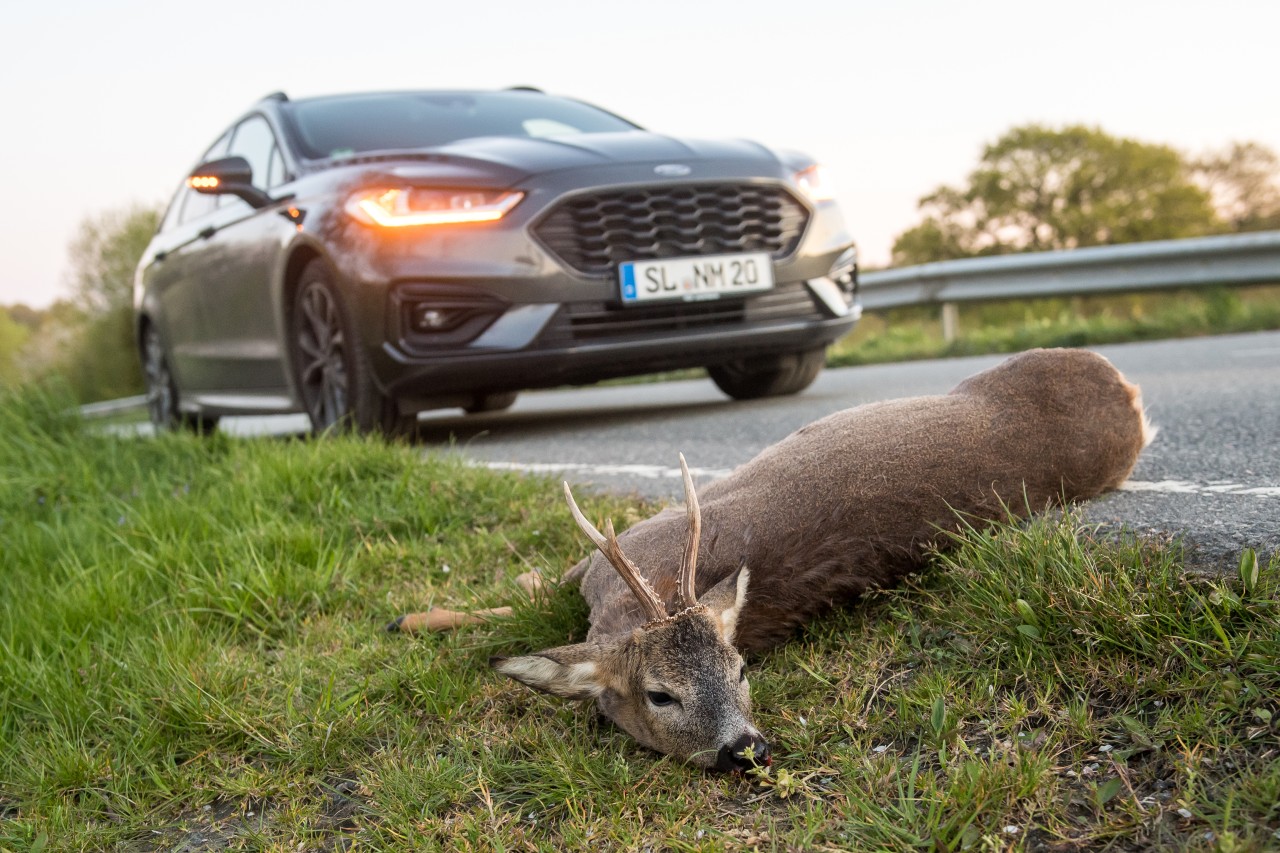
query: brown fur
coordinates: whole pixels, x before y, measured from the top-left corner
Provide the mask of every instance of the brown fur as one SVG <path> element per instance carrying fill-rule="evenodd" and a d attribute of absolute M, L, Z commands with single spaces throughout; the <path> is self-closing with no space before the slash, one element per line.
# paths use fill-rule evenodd
<path fill-rule="evenodd" d="M 1062 502 L 1088 499 L 1117 486 L 1129 475 L 1148 436 L 1138 391 L 1105 358 L 1083 350 L 1035 350 L 1014 357 L 961 383 L 949 394 L 876 403 L 842 411 L 805 426 L 699 492 L 704 529 L 697 580 L 699 596 L 733 572 L 744 559 L 751 572 L 751 582 L 734 643 L 742 650 L 761 650 L 779 642 L 823 610 L 850 601 L 872 587 L 885 586 L 922 565 L 926 553 L 967 520 L 980 524 L 1012 514 L 1021 517 Z M 623 533 L 618 539 L 664 601 L 672 602 L 687 524 L 683 508 L 669 508 Z M 591 609 L 591 638 L 616 634 L 644 622 L 634 598 L 611 567 L 597 553 L 571 571 Z"/>
<path fill-rule="evenodd" d="M 493 658 L 492 663 L 498 671 L 534 689 L 572 699 L 594 699 L 601 712 L 647 747 L 710 769 L 748 769 L 756 759 L 768 763 L 768 744 L 750 720 L 750 695 L 740 656 L 732 641 L 750 573 L 742 571 L 706 593 L 699 604 L 616 635 L 512 658 Z"/>
<path fill-rule="evenodd" d="M 575 699 L 595 699 L 601 711 L 643 744 L 711 769 L 746 769 L 768 759 L 769 746 L 750 720 L 750 698 L 739 651 L 763 649 L 784 639 L 815 615 L 920 568 L 929 551 L 963 526 L 1032 513 L 1066 501 L 1088 499 L 1121 484 L 1151 436 L 1138 393 L 1104 358 L 1085 351 L 1036 349 L 963 381 L 949 394 L 873 404 L 835 413 L 795 432 L 701 492 L 701 545 L 683 578 L 686 585 L 696 578 L 696 607 L 678 592 L 686 545 L 693 553 L 697 511 L 669 508 L 614 538 L 610 523 L 602 535 L 573 507 L 579 526 L 613 557 L 613 564 L 597 553 L 574 568 L 564 579 L 578 582 L 591 610 L 587 642 L 494 661 L 497 670 L 537 690 Z M 452 624 L 456 613 L 436 613 L 436 624 Z M 695 496 L 686 470 L 686 495 Z"/>

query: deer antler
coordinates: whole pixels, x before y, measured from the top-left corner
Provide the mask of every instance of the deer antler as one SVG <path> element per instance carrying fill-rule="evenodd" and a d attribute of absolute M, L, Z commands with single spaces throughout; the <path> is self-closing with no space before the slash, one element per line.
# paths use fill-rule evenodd
<path fill-rule="evenodd" d="M 564 482 L 564 492 L 575 521 L 617 571 L 630 588 L 642 607 L 649 621 L 660 621 L 667 617 L 666 609 L 661 599 L 641 574 L 638 568 L 624 555 L 618 542 L 611 519 L 605 521 L 606 534 L 602 534 L 584 516 L 574 499 L 569 484 Z"/>
<path fill-rule="evenodd" d="M 678 593 L 680 607 L 685 608 L 693 607 L 697 604 L 695 584 L 697 560 L 701 528 L 700 510 L 693 482 L 685 458 L 681 452 L 679 457 L 685 492 L 688 523 L 688 530 L 685 549 L 680 567 Z"/>

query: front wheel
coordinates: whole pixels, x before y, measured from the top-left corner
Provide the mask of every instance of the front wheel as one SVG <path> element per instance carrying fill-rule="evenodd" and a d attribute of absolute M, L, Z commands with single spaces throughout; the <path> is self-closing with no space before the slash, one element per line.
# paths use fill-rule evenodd
<path fill-rule="evenodd" d="M 148 324 L 143 337 L 142 357 L 146 394 L 146 404 L 150 421 L 157 432 L 168 432 L 184 429 L 203 435 L 211 434 L 216 429 L 218 418 L 207 415 L 183 412 L 178 408 L 179 390 L 171 370 L 167 355 L 157 329 L 153 324 Z"/>
<path fill-rule="evenodd" d="M 295 384 L 316 435 L 334 431 L 380 432 L 388 437 L 403 437 L 411 434 L 416 427 L 416 415 L 401 415 L 395 400 L 381 393 L 374 380 L 372 370 L 325 262 L 317 257 L 304 269 L 294 298 L 290 321 Z"/>
<path fill-rule="evenodd" d="M 743 358 L 726 364 L 707 367 L 708 373 L 717 386 L 726 394 L 734 399 L 743 400 L 795 394 L 807 388 L 816 378 L 825 364 L 825 346 L 813 350 L 775 355 Z"/>

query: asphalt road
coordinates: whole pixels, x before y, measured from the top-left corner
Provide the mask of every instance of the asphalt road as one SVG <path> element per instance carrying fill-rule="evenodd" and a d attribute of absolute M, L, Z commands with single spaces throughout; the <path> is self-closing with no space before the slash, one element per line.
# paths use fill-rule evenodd
<path fill-rule="evenodd" d="M 825 371 L 808 391 L 795 397 L 741 403 L 729 401 L 707 380 L 527 393 L 507 412 L 473 416 L 443 412 L 426 415 L 420 439 L 424 446 L 464 455 L 483 465 L 564 476 L 577 488 L 596 488 L 674 500 L 680 498 L 677 452 L 683 452 L 700 483 L 721 475 L 802 425 L 839 409 L 888 398 L 945 392 L 963 378 L 1000 361 L 999 355 Z M 1147 410 L 1161 432 L 1143 455 L 1127 488 L 1090 504 L 1089 519 L 1146 533 L 1181 537 L 1192 563 L 1206 567 L 1234 566 L 1243 547 L 1280 552 L 1280 332 L 1096 347 L 1143 390 Z M 233 430 L 259 431 L 258 420 Z"/>

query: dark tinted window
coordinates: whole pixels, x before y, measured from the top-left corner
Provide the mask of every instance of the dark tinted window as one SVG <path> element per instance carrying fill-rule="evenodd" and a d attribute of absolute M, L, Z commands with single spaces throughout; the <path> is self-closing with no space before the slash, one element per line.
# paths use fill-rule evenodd
<path fill-rule="evenodd" d="M 310 158 L 339 157 L 362 152 L 429 147 L 480 136 L 547 136 L 635 130 L 634 124 L 583 103 L 530 92 L 511 91 L 483 93 L 395 93 L 332 97 L 300 101 L 283 105 L 304 154 Z"/>

